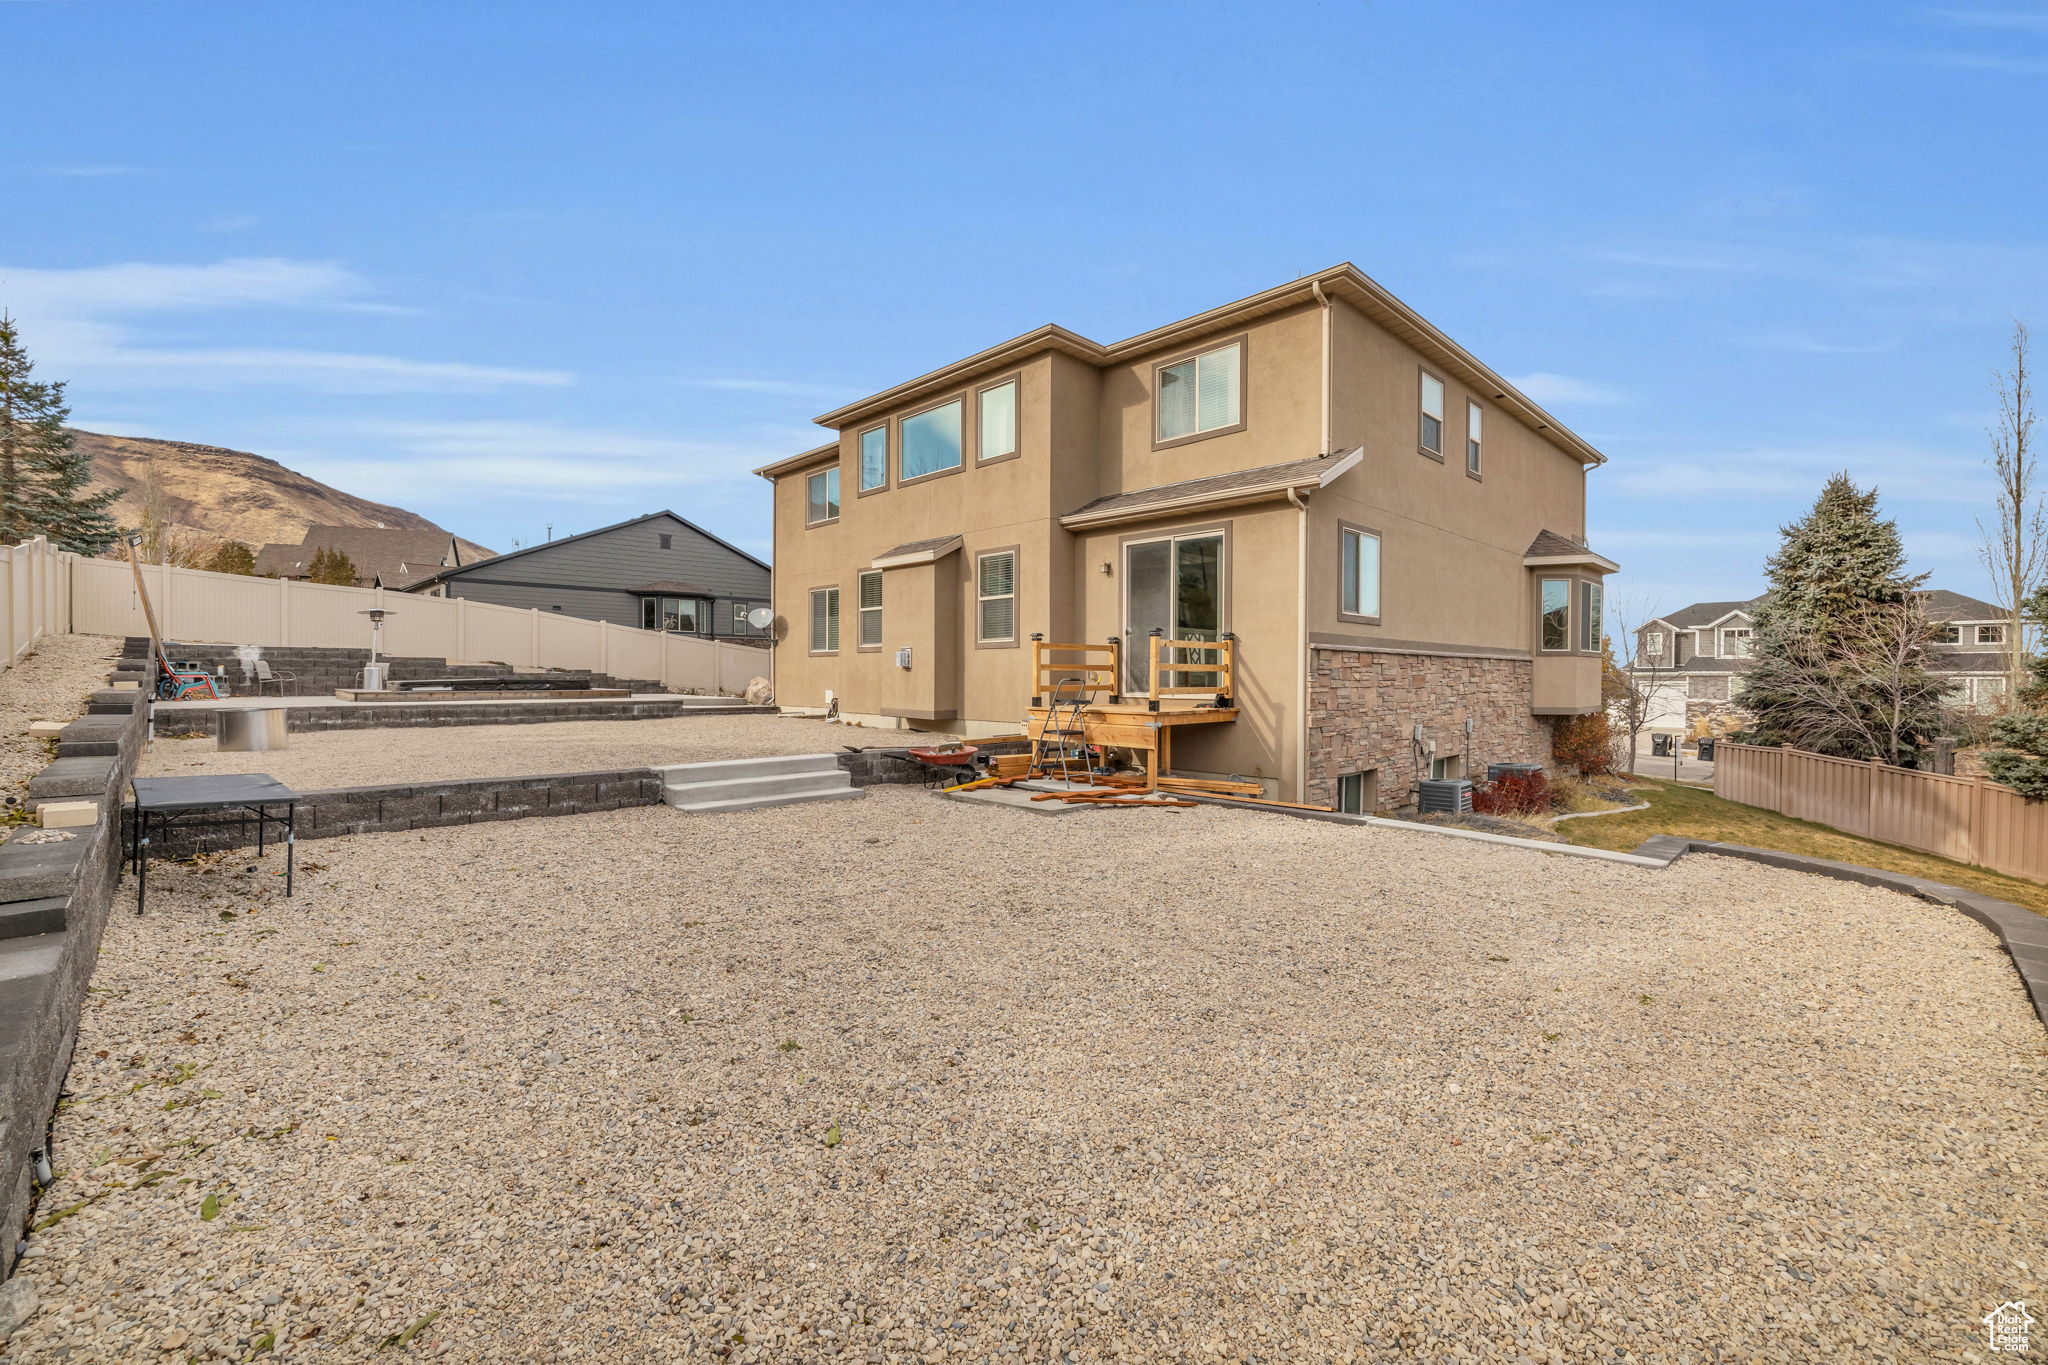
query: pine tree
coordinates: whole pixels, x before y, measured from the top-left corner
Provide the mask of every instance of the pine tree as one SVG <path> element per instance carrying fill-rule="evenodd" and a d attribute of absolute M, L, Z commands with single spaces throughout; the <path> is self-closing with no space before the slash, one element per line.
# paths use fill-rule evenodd
<path fill-rule="evenodd" d="M 355 567 L 347 554 L 337 549 L 323 547 L 316 549 L 308 566 L 308 578 L 311 582 L 330 585 L 353 586 L 357 576 Z"/>
<path fill-rule="evenodd" d="M 1740 704 L 1753 720 L 1743 739 L 1762 744 L 1795 744 L 1844 757 L 1871 758 L 1865 736 L 1877 730 L 1896 736 L 1884 757 L 1895 762 L 1913 757 L 1921 740 L 1939 729 L 1941 685 L 1925 672 L 1921 622 L 1917 611 L 1898 610 L 1913 601 L 1925 576 L 1906 573 L 1904 548 L 1895 523 L 1878 515 L 1876 490 L 1860 490 L 1843 472 L 1830 478 L 1808 516 L 1781 529 L 1782 544 L 1766 566 L 1769 587 L 1753 613 L 1753 666 L 1744 677 Z"/>
<path fill-rule="evenodd" d="M 255 571 L 254 555 L 249 545 L 233 540 L 225 540 L 220 543 L 196 566 L 217 573 L 243 575 L 253 575 Z"/>
<path fill-rule="evenodd" d="M 41 534 L 61 548 L 89 556 L 99 556 L 113 544 L 118 531 L 106 508 L 120 495 L 117 489 L 90 491 L 91 457 L 75 449 L 62 383 L 46 383 L 32 380 L 33 365 L 22 346 L 16 325 L 10 316 L 0 314 L 0 544 L 16 545 Z"/>

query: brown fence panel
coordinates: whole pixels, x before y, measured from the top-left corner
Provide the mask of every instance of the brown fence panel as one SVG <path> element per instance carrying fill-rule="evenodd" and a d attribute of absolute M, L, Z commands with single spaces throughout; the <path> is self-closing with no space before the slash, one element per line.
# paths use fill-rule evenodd
<path fill-rule="evenodd" d="M 1724 799 L 1775 811 L 1854 834 L 2037 881 L 2048 881 L 2048 802 L 2029 802 L 2008 788 L 1981 778 L 1961 778 L 1792 750 L 1722 742 L 1717 746 L 1714 791 Z"/>

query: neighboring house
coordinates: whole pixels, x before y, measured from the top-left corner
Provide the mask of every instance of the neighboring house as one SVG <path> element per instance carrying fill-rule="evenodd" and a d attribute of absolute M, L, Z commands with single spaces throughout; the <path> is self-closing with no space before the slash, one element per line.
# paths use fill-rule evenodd
<path fill-rule="evenodd" d="M 445 532 L 373 527 L 318 525 L 309 527 L 299 545 L 267 544 L 255 554 L 255 575 L 304 580 L 310 575 L 314 555 L 321 549 L 338 550 L 347 555 L 355 571 L 354 586 L 403 589 L 445 567 L 462 564 L 463 558 L 457 538 Z"/>
<path fill-rule="evenodd" d="M 447 568 L 411 584 L 410 591 L 548 611 L 648 629 L 720 638 L 764 638 L 769 632 L 746 623 L 747 612 L 771 604 L 770 566 L 668 510 L 605 527 L 517 550 L 472 564 Z"/>
<path fill-rule="evenodd" d="M 1648 729 L 1651 733 L 1721 734 L 1742 728 L 1748 722 L 1739 705 L 1742 676 L 1752 665 L 1753 614 L 1759 598 L 1740 601 L 1698 602 L 1641 626 L 1631 672 L 1652 682 L 1652 707 Z M 1928 617 L 1938 625 L 1937 642 L 1928 664 L 1931 672 L 1953 679 L 1954 704 L 1980 712 L 1995 711 L 2006 698 L 2005 649 L 2007 625 L 2002 612 L 1990 603 L 1937 588 L 1921 594 Z"/>
<path fill-rule="evenodd" d="M 818 417 L 833 441 L 757 471 L 774 483 L 778 700 L 794 707 L 837 703 L 846 718 L 977 736 L 1019 732 L 1033 694 L 1031 642 L 1124 644 L 1125 690 L 1145 694 L 1149 636 L 1235 640 L 1237 720 L 1175 731 L 1174 771 L 1258 777 L 1272 795 L 1365 810 L 1406 805 L 1418 776 L 1480 774 L 1488 761 L 1550 762 L 1551 718 L 1598 710 L 1601 578 L 1616 567 L 1584 543 L 1585 472 L 1604 457 L 1355 267 L 1342 265 L 1108 346 L 1049 325 Z"/>

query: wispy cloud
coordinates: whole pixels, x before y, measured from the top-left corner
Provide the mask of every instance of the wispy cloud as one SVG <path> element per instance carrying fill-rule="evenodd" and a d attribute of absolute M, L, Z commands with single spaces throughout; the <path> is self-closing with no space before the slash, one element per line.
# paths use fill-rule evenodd
<path fill-rule="evenodd" d="M 688 387 L 725 391 L 799 397 L 826 398 L 845 397 L 851 390 L 850 386 L 761 378 L 744 378 L 696 377 L 683 379 L 682 383 Z"/>
<path fill-rule="evenodd" d="M 1922 53 L 1917 59 L 1927 64 L 1954 70 L 1998 72 L 2012 74 L 2035 75 L 2048 74 L 2048 59 L 2015 57 L 1992 54 L 1960 53 Z"/>
<path fill-rule="evenodd" d="M 800 448 L 812 435 L 801 430 L 761 429 L 744 441 L 701 441 L 539 422 L 487 420 L 353 423 L 319 434 L 317 445 L 345 444 L 356 453 L 344 456 L 301 455 L 307 470 L 348 487 L 403 488 L 411 498 L 473 497 L 483 488 L 495 499 L 543 498 L 562 503 L 605 506 L 632 497 L 662 505 L 681 489 L 718 496 L 753 492 L 751 470 Z"/>
<path fill-rule="evenodd" d="M 201 265 L 133 262 L 68 269 L 0 267 L 0 307 L 19 317 L 46 372 L 107 390 L 272 385 L 341 393 L 476 392 L 511 386 L 562 386 L 574 381 L 567 371 L 412 358 L 367 352 L 260 346 L 149 346 L 134 319 L 231 310 L 289 309 L 386 315 L 407 314 L 415 310 L 378 298 L 370 282 L 339 263 L 239 257 Z"/>
<path fill-rule="evenodd" d="M 1603 475 L 1606 493 L 1679 505 L 1693 499 L 1783 499 L 1789 506 L 1809 502 L 1832 473 L 1845 470 L 1861 485 L 1876 485 L 1885 503 L 1904 502 L 1981 505 L 1989 495 L 1979 460 L 1909 447 L 1857 446 L 1796 447 L 1772 446 L 1730 451 L 1706 451 L 1621 461 Z"/>
<path fill-rule="evenodd" d="M 2048 35 L 2048 11 L 2033 9 L 2024 11 L 1969 9 L 1945 7 L 1926 10 L 1928 16 L 1962 27 L 1981 29 L 2000 29 L 2036 32 Z"/>
<path fill-rule="evenodd" d="M 1816 355 L 1869 355 L 1885 353 L 1901 349 L 1904 339 L 1896 333 L 1858 339 L 1833 339 L 1817 336 L 1802 330 L 1788 328 L 1738 336 L 1732 339 L 1739 344 L 1761 349 Z"/>
<path fill-rule="evenodd" d="M 104 178 L 145 175 L 151 173 L 148 168 L 117 164 L 54 164 L 35 168 L 38 174 L 67 178 Z"/>
<path fill-rule="evenodd" d="M 1509 376 L 1509 382 L 1539 404 L 1613 405 L 1629 401 L 1626 393 L 1612 386 L 1548 372 L 1534 372 L 1521 376 Z"/>

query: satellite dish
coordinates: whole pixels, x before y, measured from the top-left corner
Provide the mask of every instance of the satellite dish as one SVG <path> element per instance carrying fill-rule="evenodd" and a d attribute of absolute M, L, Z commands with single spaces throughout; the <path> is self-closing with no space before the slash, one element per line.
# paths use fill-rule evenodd
<path fill-rule="evenodd" d="M 772 625 L 775 618 L 775 612 L 769 607 L 757 607 L 748 612 L 745 619 L 750 626 L 756 629 L 767 629 Z"/>

